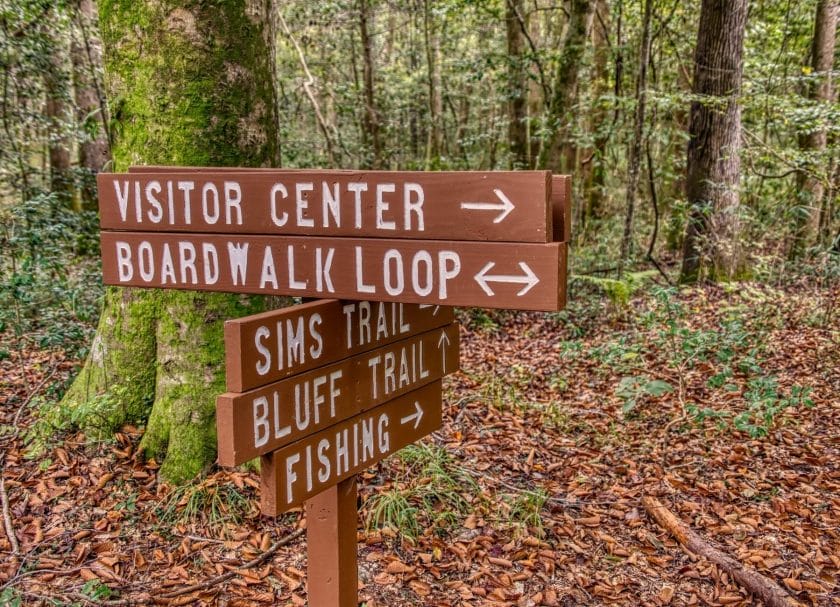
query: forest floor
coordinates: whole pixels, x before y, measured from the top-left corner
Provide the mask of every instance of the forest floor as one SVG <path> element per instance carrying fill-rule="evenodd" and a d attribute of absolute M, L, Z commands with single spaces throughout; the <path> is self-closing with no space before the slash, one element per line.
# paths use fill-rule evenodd
<path fill-rule="evenodd" d="M 562 314 L 462 312 L 462 371 L 447 380 L 443 430 L 360 475 L 360 596 L 366 606 L 436 605 L 752 605 L 758 603 L 719 567 L 686 551 L 644 511 L 640 498 L 651 494 L 712 545 L 776 582 L 804 605 L 840 606 L 840 290 L 803 285 L 780 288 L 743 284 L 729 290 L 719 287 L 640 294 L 624 309 L 574 303 Z M 34 419 L 33 401 L 57 378 L 72 373 L 78 362 L 35 349 L 10 352 L 0 363 L 0 449 L 6 524 L 0 524 L 0 605 L 304 605 L 306 556 L 304 536 L 280 547 L 274 543 L 305 524 L 299 511 L 269 521 L 258 514 L 258 473 L 216 470 L 192 485 L 174 490 L 158 482 L 155 463 L 138 458 L 139 429 L 127 427 L 112 441 L 94 442 L 79 434 L 62 434 L 37 456 L 27 456 L 24 438 Z M 4 528 L 12 527 L 20 548 L 16 555 Z"/>

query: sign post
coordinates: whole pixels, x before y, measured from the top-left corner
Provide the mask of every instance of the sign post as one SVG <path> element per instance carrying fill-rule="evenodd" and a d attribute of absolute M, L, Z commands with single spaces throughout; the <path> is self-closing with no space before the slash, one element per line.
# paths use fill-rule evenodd
<path fill-rule="evenodd" d="M 261 457 L 261 511 L 271 517 L 303 504 L 306 515 L 308 554 L 308 597 L 311 607 L 349 607 L 357 605 L 357 473 L 442 427 L 442 377 L 459 369 L 459 333 L 451 305 L 553 311 L 565 307 L 567 246 L 570 235 L 570 178 L 543 171 L 501 172 L 422 172 L 134 167 L 128 173 L 98 175 L 104 283 L 113 285 L 295 296 L 319 300 L 225 322 L 226 392 L 217 398 L 218 462 L 231 467 Z"/>
<path fill-rule="evenodd" d="M 356 477 L 352 476 L 306 500 L 305 507 L 307 526 L 307 554 L 308 558 L 307 579 L 308 604 L 312 607 L 358 607 L 358 577 L 357 540 L 356 533 L 358 521 Z"/>

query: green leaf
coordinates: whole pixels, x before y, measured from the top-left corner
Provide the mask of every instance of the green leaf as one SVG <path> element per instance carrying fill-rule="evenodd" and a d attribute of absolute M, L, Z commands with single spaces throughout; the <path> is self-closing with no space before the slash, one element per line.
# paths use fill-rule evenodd
<path fill-rule="evenodd" d="M 650 380 L 644 387 L 645 392 L 653 396 L 658 397 L 674 391 L 674 387 L 666 381 L 660 380 Z"/>

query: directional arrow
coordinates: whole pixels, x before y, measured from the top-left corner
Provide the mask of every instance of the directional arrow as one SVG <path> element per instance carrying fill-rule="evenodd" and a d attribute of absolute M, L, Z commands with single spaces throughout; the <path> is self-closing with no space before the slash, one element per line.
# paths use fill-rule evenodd
<path fill-rule="evenodd" d="M 417 428 L 423 416 L 423 410 L 420 406 L 418 401 L 415 401 L 414 405 L 415 407 L 415 412 L 407 416 L 401 418 L 400 423 L 402 425 L 414 420 L 413 430 Z"/>
<path fill-rule="evenodd" d="M 441 351 L 442 355 L 442 367 L 445 373 L 446 365 L 446 347 L 450 344 L 450 340 L 447 335 L 445 330 L 441 330 L 441 335 L 438 341 L 438 346 Z"/>
<path fill-rule="evenodd" d="M 521 296 L 528 292 L 533 286 L 539 283 L 539 279 L 527 264 L 523 262 L 519 262 L 519 266 L 525 275 L 492 275 L 486 274 L 496 265 L 495 262 L 489 262 L 473 277 L 488 296 L 494 296 L 494 292 L 489 286 L 488 282 L 509 283 L 515 283 L 524 284 L 525 286 L 517 292 L 517 296 Z"/>
<path fill-rule="evenodd" d="M 425 309 L 430 307 L 434 307 L 434 309 L 432 313 L 432 316 L 436 316 L 440 308 L 440 306 L 439 305 L 427 304 L 420 304 L 419 307 L 421 309 Z"/>
<path fill-rule="evenodd" d="M 499 203 L 489 202 L 461 202 L 460 208 L 472 210 L 496 210 L 501 212 L 493 219 L 493 223 L 501 223 L 516 206 L 510 200 L 500 189 L 496 188 L 494 192 L 499 200 Z"/>

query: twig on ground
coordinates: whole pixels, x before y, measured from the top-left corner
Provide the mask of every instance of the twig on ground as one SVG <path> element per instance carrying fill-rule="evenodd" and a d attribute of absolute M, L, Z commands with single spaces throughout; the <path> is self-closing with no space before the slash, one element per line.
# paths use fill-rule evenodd
<path fill-rule="evenodd" d="M 252 568 L 262 563 L 270 558 L 282 547 L 290 543 L 305 533 L 305 529 L 298 529 L 274 543 L 270 548 L 260 555 L 238 568 L 207 580 L 203 582 L 180 588 L 170 592 L 163 593 L 159 596 L 164 599 L 171 599 L 183 595 L 206 589 L 235 577 L 242 570 Z"/>
<path fill-rule="evenodd" d="M 659 500 L 651 496 L 644 496 L 641 501 L 645 510 L 661 527 L 669 532 L 687 549 L 697 555 L 705 558 L 724 570 L 743 587 L 769 607 L 801 607 L 801 603 L 795 600 L 774 581 L 749 568 L 710 545 L 664 506 Z"/>
<path fill-rule="evenodd" d="M 0 471 L 0 502 L 2 505 L 2 510 L 5 533 L 11 545 L 13 555 L 20 554 L 20 547 L 16 537 L 9 507 L 9 500 L 5 485 L 5 478 Z"/>

